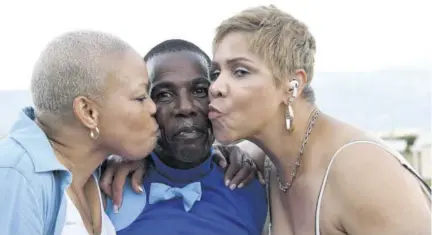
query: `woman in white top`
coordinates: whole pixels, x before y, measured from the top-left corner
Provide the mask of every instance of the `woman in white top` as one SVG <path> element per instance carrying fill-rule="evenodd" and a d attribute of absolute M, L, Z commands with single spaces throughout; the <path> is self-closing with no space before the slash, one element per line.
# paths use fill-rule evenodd
<path fill-rule="evenodd" d="M 61 233 L 61 235 L 85 235 L 89 234 L 86 225 L 85 225 L 80 212 L 68 194 L 66 196 L 67 200 L 66 215 L 65 223 Z M 99 199 L 100 203 L 99 204 L 101 211 L 100 225 L 100 230 L 94 232 L 100 232 L 96 234 L 105 235 L 115 235 L 116 231 L 111 221 L 106 213 L 104 213 L 105 209 L 104 210 L 104 205 L 101 193 L 99 193 Z M 98 180 L 95 175 L 94 179 L 96 183 Z"/>
<path fill-rule="evenodd" d="M 430 188 L 423 184 L 416 173 L 396 154 L 384 146 L 381 142 L 362 131 L 320 112 L 314 101 L 315 97 L 311 85 L 316 47 L 315 40 L 305 25 L 290 15 L 273 6 L 248 9 L 225 20 L 217 28 L 213 46 L 214 53 L 213 76 L 215 80 L 210 88 L 211 101 L 209 114 L 217 140 L 223 143 L 227 143 L 242 139 L 249 139 L 262 148 L 274 164 L 270 175 L 271 231 L 273 235 L 307 234 L 335 235 L 339 234 L 362 235 L 382 235 L 431 234 Z M 334 83 L 334 92 L 339 88 Z"/>
<path fill-rule="evenodd" d="M 155 105 L 148 95 L 149 83 L 145 64 L 140 55 L 130 46 L 119 38 L 105 33 L 93 31 L 74 31 L 62 35 L 50 42 L 42 52 L 35 66 L 32 77 L 31 86 L 34 108 L 25 110 L 7 138 L 0 141 L 0 186 L 3 190 L 0 194 L 4 199 L 10 194 L 17 198 L 9 198 L 7 203 L 1 203 L 0 234 L 5 235 L 29 234 L 40 235 L 85 235 L 89 234 L 114 235 L 115 231 L 103 208 L 97 176 L 97 169 L 107 157 L 113 154 L 123 156 L 127 159 L 135 160 L 144 158 L 155 146 L 157 127 L 154 116 L 156 110 Z"/>
<path fill-rule="evenodd" d="M 60 91 L 50 90 L 51 86 L 45 91 L 52 93 L 52 97 L 60 96 L 64 110 L 69 115 L 62 119 L 62 126 L 56 126 L 48 122 L 49 118 L 54 115 L 47 103 L 49 100 L 35 99 L 36 112 L 42 111 L 37 120 L 44 130 L 58 129 L 57 133 L 46 132 L 58 159 L 72 174 L 72 183 L 66 190 L 67 205 L 66 218 L 62 234 L 78 234 L 82 235 L 91 234 L 114 235 L 116 231 L 104 211 L 98 180 L 94 173 L 106 158 L 112 154 L 124 156 L 129 159 L 139 159 L 148 155 L 155 145 L 157 126 L 153 116 L 156 110 L 155 105 L 148 95 L 148 78 L 145 64 L 139 54 L 122 40 L 107 34 L 95 32 L 72 32 L 60 36 L 49 44 L 42 53 L 38 65 L 43 67 L 36 67 L 33 78 L 33 87 L 38 87 L 42 84 L 53 82 L 75 83 L 74 89 L 62 91 L 71 93 L 56 94 Z M 59 74 L 65 77 L 53 77 Z M 46 115 L 44 108 L 48 108 Z"/>

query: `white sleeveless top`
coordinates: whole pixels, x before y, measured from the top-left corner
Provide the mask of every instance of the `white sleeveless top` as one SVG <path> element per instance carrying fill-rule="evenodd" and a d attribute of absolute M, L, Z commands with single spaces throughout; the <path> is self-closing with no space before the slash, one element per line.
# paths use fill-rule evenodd
<path fill-rule="evenodd" d="M 66 212 L 66 216 L 65 223 L 61 235 L 89 235 L 89 234 L 85 226 L 80 214 L 78 210 L 66 192 L 65 194 L 67 201 Z M 101 194 L 99 191 L 99 198 L 101 209 L 102 222 L 101 223 L 101 231 L 100 235 L 116 235 L 116 231 L 111 221 L 105 212 L 102 201 Z M 96 183 L 98 181 L 95 176 Z"/>
<path fill-rule="evenodd" d="M 432 200 L 431 193 L 431 189 L 418 173 L 416 171 L 406 160 L 399 152 L 393 150 L 388 147 L 383 143 L 366 140 L 356 140 L 347 143 L 338 149 L 331 159 L 327 167 L 320 189 L 317 203 L 315 213 L 315 235 L 320 235 L 320 212 L 322 199 L 330 170 L 333 163 L 337 155 L 344 149 L 354 144 L 363 143 L 371 144 L 379 147 L 385 150 L 395 157 L 400 163 L 403 166 L 418 179 L 420 186 L 428 197 Z M 263 234 L 271 235 L 272 226 L 271 213 L 271 207 L 270 192 L 269 181 L 267 181 L 267 195 L 269 199 L 269 207 L 267 219 L 266 223 L 267 225 Z M 270 174 L 271 170 L 268 170 L 267 176 L 267 180 L 271 179 L 270 178 Z"/>
<path fill-rule="evenodd" d="M 320 235 L 320 212 L 322 199 L 330 170 L 331 167 L 337 155 L 344 149 L 354 144 L 363 143 L 371 144 L 379 147 L 385 150 L 395 157 L 400 163 L 404 167 L 411 173 L 419 180 L 420 186 L 428 197 L 432 199 L 431 196 L 431 188 L 427 184 L 411 165 L 407 161 L 400 153 L 396 151 L 391 149 L 385 145 L 385 143 L 376 142 L 367 140 L 356 140 L 347 143 L 337 150 L 331 159 L 325 173 L 321 186 L 319 193 L 318 198 L 315 214 L 315 235 Z"/>

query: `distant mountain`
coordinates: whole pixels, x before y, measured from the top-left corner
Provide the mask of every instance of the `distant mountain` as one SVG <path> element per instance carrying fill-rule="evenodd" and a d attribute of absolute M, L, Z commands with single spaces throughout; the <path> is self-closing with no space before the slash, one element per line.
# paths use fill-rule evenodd
<path fill-rule="evenodd" d="M 431 71 L 421 70 L 382 70 L 384 71 L 347 73 L 318 73 L 312 83 L 317 95 L 317 103 L 322 110 L 338 118 L 358 126 L 375 132 L 382 131 L 391 131 L 397 129 L 414 129 L 423 132 L 431 132 L 431 127 L 432 95 L 431 91 L 432 87 L 432 75 Z"/>

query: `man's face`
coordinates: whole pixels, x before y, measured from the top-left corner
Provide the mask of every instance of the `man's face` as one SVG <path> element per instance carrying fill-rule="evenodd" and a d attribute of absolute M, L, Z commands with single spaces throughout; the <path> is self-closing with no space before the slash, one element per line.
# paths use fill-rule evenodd
<path fill-rule="evenodd" d="M 151 97 L 157 106 L 156 119 L 160 128 L 160 135 L 158 141 L 159 146 L 168 154 L 175 158 L 174 160 L 184 163 L 196 163 L 204 160 L 208 154 L 211 146 L 214 140 L 211 129 L 211 126 L 207 116 L 209 103 L 208 90 L 210 84 L 208 67 L 203 57 L 195 53 L 183 51 L 185 52 L 174 52 L 158 55 L 147 61 L 147 67 L 152 80 L 151 93 Z"/>

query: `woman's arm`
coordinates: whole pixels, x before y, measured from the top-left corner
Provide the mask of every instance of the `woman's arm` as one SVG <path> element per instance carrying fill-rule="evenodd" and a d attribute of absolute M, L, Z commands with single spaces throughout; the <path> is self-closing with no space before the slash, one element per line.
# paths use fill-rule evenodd
<path fill-rule="evenodd" d="M 257 173 L 257 167 L 259 180 L 264 184 L 264 178 L 259 167 L 265 163 L 257 153 L 260 149 L 256 147 L 254 148 L 254 144 L 250 142 L 250 145 L 245 145 L 246 150 L 239 149 L 240 147 L 232 145 L 215 147 L 219 151 L 214 151 L 215 156 L 214 161 L 221 167 L 225 169 L 225 178 L 226 186 L 232 189 L 246 185 L 251 182 Z M 104 164 L 102 176 L 99 182 L 100 187 L 105 194 L 112 199 L 117 208 L 120 208 L 122 203 L 123 189 L 127 176 L 132 173 L 131 179 L 132 187 L 136 193 L 142 193 L 140 186 L 145 175 L 147 167 L 147 160 L 131 161 L 125 161 L 118 157 L 112 157 Z M 244 164 L 243 160 L 249 152 L 250 150 L 254 155 L 251 157 L 255 163 L 252 166 L 248 164 Z"/>

